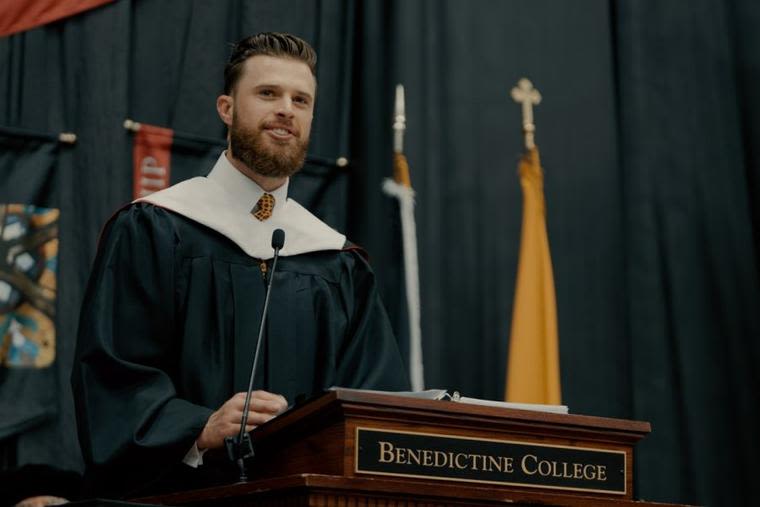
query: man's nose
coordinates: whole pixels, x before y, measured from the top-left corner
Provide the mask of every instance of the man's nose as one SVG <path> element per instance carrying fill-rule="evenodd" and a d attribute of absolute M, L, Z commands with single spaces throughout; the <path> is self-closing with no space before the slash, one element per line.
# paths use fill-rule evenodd
<path fill-rule="evenodd" d="M 294 116 L 293 103 L 292 99 L 288 97 L 284 97 L 279 101 L 277 111 L 276 109 L 276 114 L 281 117 L 291 118 Z"/>

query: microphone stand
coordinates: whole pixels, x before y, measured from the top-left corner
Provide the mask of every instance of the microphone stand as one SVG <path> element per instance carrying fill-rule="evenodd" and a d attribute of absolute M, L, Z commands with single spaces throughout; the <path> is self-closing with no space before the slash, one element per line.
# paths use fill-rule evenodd
<path fill-rule="evenodd" d="M 265 326 L 272 285 L 280 250 L 284 244 L 284 230 L 276 229 L 272 236 L 272 246 L 274 250 L 274 256 L 267 286 L 265 299 L 255 352 L 246 395 L 239 434 L 235 437 L 226 437 L 225 441 L 228 457 L 237 464 L 239 471 L 239 482 L 247 482 L 248 478 L 244 459 L 254 456 L 253 445 L 249 435 L 245 430 L 247 423 L 253 386 L 258 359 Z"/>

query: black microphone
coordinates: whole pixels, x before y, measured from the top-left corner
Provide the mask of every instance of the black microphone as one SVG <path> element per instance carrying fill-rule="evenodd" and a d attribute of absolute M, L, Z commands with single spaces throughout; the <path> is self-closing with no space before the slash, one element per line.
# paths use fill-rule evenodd
<path fill-rule="evenodd" d="M 285 232 L 281 229 L 277 229 L 272 233 L 271 245 L 275 252 L 275 260 L 279 254 L 279 250 L 283 247 L 285 239 Z"/>
<path fill-rule="evenodd" d="M 249 435 L 245 430 L 247 422 L 254 380 L 263 335 L 265 327 L 272 284 L 280 251 L 284 244 L 285 234 L 282 229 L 277 229 L 272 233 L 271 245 L 274 250 L 272 269 L 270 270 L 265 299 L 254 357 L 248 387 L 244 404 L 240 430 L 237 437 L 225 437 L 225 443 L 229 458 L 237 463 L 240 474 L 239 481 L 245 483 L 248 479 L 244 460 L 254 455 L 252 443 Z"/>

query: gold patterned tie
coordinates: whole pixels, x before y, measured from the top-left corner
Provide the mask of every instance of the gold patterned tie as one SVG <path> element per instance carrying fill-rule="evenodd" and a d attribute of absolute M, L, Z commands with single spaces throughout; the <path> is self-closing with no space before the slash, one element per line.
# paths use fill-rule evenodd
<path fill-rule="evenodd" d="M 275 205 L 275 200 L 274 196 L 268 193 L 264 193 L 261 197 L 252 211 L 253 216 L 260 221 L 264 221 L 271 217 L 273 209 Z"/>

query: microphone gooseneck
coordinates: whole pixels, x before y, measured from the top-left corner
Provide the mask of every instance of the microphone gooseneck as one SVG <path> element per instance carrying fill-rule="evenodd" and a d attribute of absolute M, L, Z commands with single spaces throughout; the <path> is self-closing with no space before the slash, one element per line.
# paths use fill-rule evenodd
<path fill-rule="evenodd" d="M 280 250 L 284 247 L 285 235 L 283 229 L 276 229 L 272 235 L 271 243 L 274 253 L 272 267 L 269 273 L 265 298 L 259 329 L 256 347 L 251 370 L 248 387 L 244 404 L 240 430 L 237 437 L 226 437 L 225 442 L 230 459 L 237 463 L 240 474 L 239 482 L 247 482 L 248 478 L 244 460 L 254 455 L 253 447 L 249 435 L 245 430 L 247 423 L 255 375 L 266 322 L 268 308 L 273 281 Z"/>

